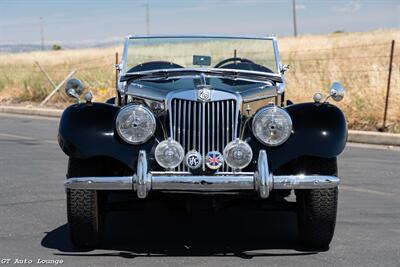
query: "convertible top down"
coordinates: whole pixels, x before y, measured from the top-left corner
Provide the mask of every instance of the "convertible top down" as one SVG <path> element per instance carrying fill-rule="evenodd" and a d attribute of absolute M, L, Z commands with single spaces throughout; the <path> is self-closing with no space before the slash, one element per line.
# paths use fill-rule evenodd
<path fill-rule="evenodd" d="M 67 194 L 68 220 L 72 242 L 79 247 L 95 246 L 101 236 L 104 214 L 114 202 L 129 199 L 133 206 L 146 206 L 150 203 L 160 203 L 167 206 L 198 205 L 211 209 L 221 210 L 235 207 L 238 203 L 262 210 L 266 205 L 290 204 L 289 195 L 295 194 L 294 210 L 298 215 L 299 232 L 305 245 L 314 248 L 326 248 L 331 241 L 335 227 L 339 178 L 337 174 L 336 158 L 344 149 L 347 136 L 346 120 L 340 109 L 329 103 L 329 98 L 340 102 L 345 92 L 339 83 L 333 83 L 327 96 L 317 92 L 311 102 L 295 104 L 285 98 L 285 84 L 284 73 L 287 69 L 280 61 L 276 37 L 168 36 L 128 36 L 125 41 L 122 63 L 118 65 L 119 79 L 115 97 L 105 103 L 93 102 L 90 92 L 85 94 L 85 101 L 79 101 L 84 87 L 78 79 L 71 79 L 66 86 L 66 93 L 76 99 L 77 103 L 67 108 L 61 118 L 58 138 L 61 149 L 69 156 L 68 173 L 64 183 Z"/>

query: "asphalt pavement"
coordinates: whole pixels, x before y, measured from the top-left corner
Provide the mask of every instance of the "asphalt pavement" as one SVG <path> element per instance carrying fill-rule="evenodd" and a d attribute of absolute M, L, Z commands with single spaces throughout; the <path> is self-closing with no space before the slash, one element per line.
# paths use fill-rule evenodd
<path fill-rule="evenodd" d="M 214 214 L 193 217 L 169 215 L 165 213 L 142 216 L 138 216 L 125 212 L 114 212 L 108 215 L 105 238 L 98 250 L 78 251 L 70 244 L 66 222 L 65 191 L 62 184 L 66 171 L 67 158 L 59 148 L 56 140 L 58 123 L 57 119 L 0 114 L 0 265 L 115 266 L 400 266 L 400 149 L 381 146 L 348 145 L 339 158 L 339 175 L 342 179 L 339 194 L 338 218 L 335 235 L 328 251 L 306 251 L 298 242 L 295 213 L 280 211 L 269 211 L 265 217 L 250 212 L 224 217 Z"/>

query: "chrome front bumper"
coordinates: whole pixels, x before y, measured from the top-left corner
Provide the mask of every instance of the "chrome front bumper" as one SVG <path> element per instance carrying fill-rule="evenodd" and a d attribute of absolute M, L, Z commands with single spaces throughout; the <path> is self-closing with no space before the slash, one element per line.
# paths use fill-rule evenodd
<path fill-rule="evenodd" d="M 257 172 L 245 172 L 225 173 L 221 172 L 211 176 L 205 176 L 193 175 L 189 172 L 148 172 L 148 165 L 145 151 L 140 151 L 138 158 L 137 173 L 132 176 L 92 177 L 74 177 L 66 179 L 64 183 L 65 188 L 70 189 L 105 190 L 134 190 L 139 198 L 146 198 L 150 190 L 157 191 L 209 192 L 223 192 L 229 191 L 233 192 L 244 191 L 257 191 L 261 198 L 267 198 L 272 189 L 319 189 L 337 187 L 341 181 L 337 176 L 314 175 L 290 175 L 274 176 L 269 170 L 266 150 L 261 150 L 259 154 Z"/>

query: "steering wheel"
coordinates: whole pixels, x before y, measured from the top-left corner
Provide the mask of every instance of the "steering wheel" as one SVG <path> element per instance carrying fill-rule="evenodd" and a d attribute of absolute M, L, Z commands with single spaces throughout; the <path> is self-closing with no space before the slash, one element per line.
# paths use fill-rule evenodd
<path fill-rule="evenodd" d="M 214 66 L 214 68 L 219 68 L 224 66 L 222 65 L 225 65 L 230 62 L 232 62 L 237 63 L 235 62 L 246 63 L 255 64 L 254 62 L 250 60 L 245 58 L 233 57 L 221 61 Z"/>

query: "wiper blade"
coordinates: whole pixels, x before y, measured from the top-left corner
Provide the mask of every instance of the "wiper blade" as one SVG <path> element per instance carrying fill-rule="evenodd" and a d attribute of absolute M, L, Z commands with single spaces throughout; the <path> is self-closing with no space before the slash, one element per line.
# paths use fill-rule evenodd
<path fill-rule="evenodd" d="M 268 82 L 272 81 L 277 82 L 282 82 L 282 78 L 278 75 L 271 73 L 272 74 L 262 72 L 241 70 L 229 69 L 216 69 L 212 68 L 208 69 L 182 68 L 176 69 L 162 69 L 158 70 L 146 71 L 127 73 L 123 76 L 121 76 L 120 80 L 121 82 L 125 81 L 143 79 L 162 79 L 171 78 L 179 76 L 186 76 L 202 74 L 214 75 L 234 79 L 251 79 L 251 80 Z"/>
<path fill-rule="evenodd" d="M 127 73 L 123 76 L 120 79 L 121 82 L 130 80 L 134 80 L 146 78 L 167 78 L 170 76 L 168 71 L 166 70 L 159 70 L 155 71 L 150 71 L 152 72 L 145 71 L 141 72 Z"/>
<path fill-rule="evenodd" d="M 259 81 L 269 82 L 271 81 L 278 82 L 282 82 L 282 77 L 271 74 L 253 71 L 239 71 L 228 69 L 230 70 L 224 70 L 222 74 L 223 77 L 229 77 L 235 79 L 249 79 Z"/>
<path fill-rule="evenodd" d="M 163 69 L 150 71 L 146 71 L 127 73 L 123 76 L 121 77 L 120 81 L 124 81 L 142 79 L 147 79 L 147 78 L 151 79 L 176 77 L 177 76 L 184 76 L 197 75 L 201 73 L 208 74 L 222 75 L 221 74 L 221 72 L 217 72 L 206 69 L 201 70 L 199 69 L 194 69 L 180 68 L 178 69 Z"/>

